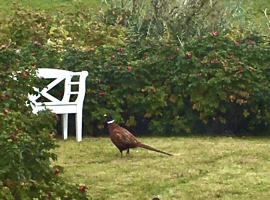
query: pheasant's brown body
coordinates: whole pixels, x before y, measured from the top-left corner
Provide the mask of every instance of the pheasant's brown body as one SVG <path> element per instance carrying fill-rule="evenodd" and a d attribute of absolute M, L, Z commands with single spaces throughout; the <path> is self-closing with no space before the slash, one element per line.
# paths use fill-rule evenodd
<path fill-rule="evenodd" d="M 108 117 L 108 124 L 109 134 L 110 138 L 114 145 L 118 148 L 121 153 L 121 157 L 124 150 L 127 150 L 127 154 L 129 153 L 129 149 L 131 148 L 135 148 L 139 147 L 154 151 L 168 155 L 172 156 L 172 154 L 170 154 L 152 147 L 142 143 L 137 140 L 134 135 L 124 128 L 115 123 L 111 115 L 107 114 L 106 116 Z"/>

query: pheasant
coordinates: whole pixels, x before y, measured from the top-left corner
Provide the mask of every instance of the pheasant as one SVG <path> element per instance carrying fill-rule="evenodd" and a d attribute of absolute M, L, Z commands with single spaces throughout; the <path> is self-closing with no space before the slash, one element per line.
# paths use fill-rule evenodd
<path fill-rule="evenodd" d="M 103 115 L 107 117 L 107 121 L 109 133 L 110 138 L 113 143 L 119 150 L 121 154 L 121 158 L 122 156 L 122 152 L 125 150 L 127 150 L 127 154 L 129 154 L 129 149 L 131 148 L 135 148 L 139 147 L 154 151 L 165 154 L 169 156 L 172 156 L 172 154 L 159 150 L 155 148 L 142 143 L 136 139 L 134 135 L 124 128 L 119 126 L 114 120 L 112 116 L 113 115 L 107 114 Z"/>

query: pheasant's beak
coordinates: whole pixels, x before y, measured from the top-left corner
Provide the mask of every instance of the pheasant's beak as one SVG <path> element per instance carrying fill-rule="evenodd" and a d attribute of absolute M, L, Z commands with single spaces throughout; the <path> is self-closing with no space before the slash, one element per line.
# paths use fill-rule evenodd
<path fill-rule="evenodd" d="M 107 117 L 107 114 L 102 115 L 105 117 Z"/>

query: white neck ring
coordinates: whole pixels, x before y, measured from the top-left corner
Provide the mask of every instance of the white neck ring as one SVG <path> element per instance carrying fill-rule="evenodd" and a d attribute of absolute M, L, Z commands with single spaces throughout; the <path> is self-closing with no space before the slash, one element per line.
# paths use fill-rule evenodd
<path fill-rule="evenodd" d="M 108 121 L 107 124 L 111 124 L 114 123 L 114 120 L 110 120 L 112 121 Z"/>

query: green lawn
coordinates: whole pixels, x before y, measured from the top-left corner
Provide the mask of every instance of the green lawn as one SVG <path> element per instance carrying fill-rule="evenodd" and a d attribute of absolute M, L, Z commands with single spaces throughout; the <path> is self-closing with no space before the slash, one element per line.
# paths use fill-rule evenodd
<path fill-rule="evenodd" d="M 62 165 L 65 169 L 64 175 L 69 181 L 86 184 L 89 192 L 95 200 L 110 200 L 114 199 L 127 200 L 149 200 L 156 196 L 163 200 L 171 200 L 202 199 L 206 200 L 217 199 L 270 199 L 270 175 L 269 171 L 270 167 L 269 151 L 270 147 L 270 143 L 268 138 L 261 139 L 243 138 L 216 137 L 204 138 L 138 138 L 142 141 L 148 144 L 174 154 L 172 157 L 143 149 L 138 149 L 132 150 L 130 155 L 126 155 L 121 158 L 118 149 L 114 147 L 109 138 L 84 138 L 82 142 L 77 143 L 74 138 L 68 139 L 67 141 L 59 140 L 60 147 L 56 151 L 59 157 L 56 163 Z"/>
<path fill-rule="evenodd" d="M 71 8 L 75 5 L 71 2 L 75 2 L 74 0 L 11 0 L 13 1 L 7 0 L 0 0 L 0 12 L 3 10 L 7 9 L 11 6 L 13 2 L 21 4 L 24 7 L 29 7 L 35 9 L 45 10 L 47 12 L 57 13 L 60 10 L 69 9 L 73 9 Z M 77 2 L 81 2 L 85 3 L 94 7 L 99 7 L 100 4 L 101 6 L 101 0 L 78 0 Z"/>

